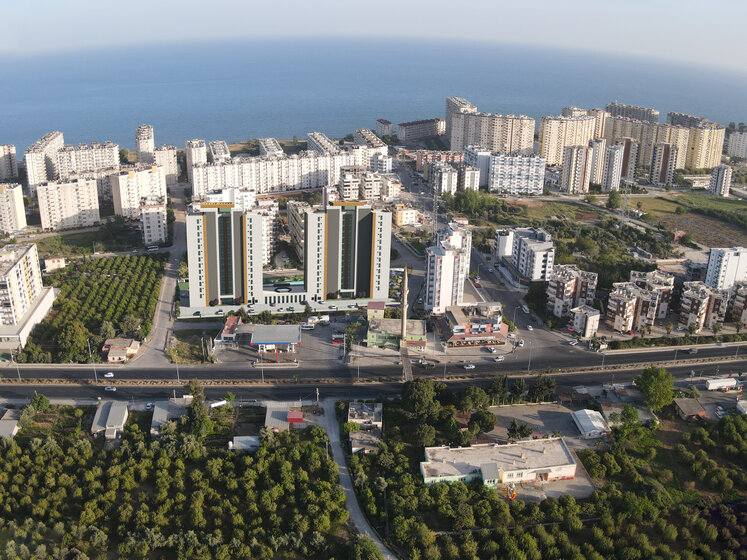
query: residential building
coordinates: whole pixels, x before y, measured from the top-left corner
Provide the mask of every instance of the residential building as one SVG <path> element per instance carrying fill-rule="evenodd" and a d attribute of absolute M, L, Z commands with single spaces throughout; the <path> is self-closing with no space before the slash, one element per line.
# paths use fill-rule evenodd
<path fill-rule="evenodd" d="M 370 168 L 372 172 L 383 174 L 388 174 L 392 173 L 393 169 L 393 165 L 394 161 L 392 157 L 387 155 L 383 155 L 379 153 L 374 153 L 370 160 Z"/>
<path fill-rule="evenodd" d="M 706 419 L 707 413 L 698 399 L 692 398 L 675 398 L 673 401 L 678 414 L 682 420 L 689 421 L 701 421 Z"/>
<path fill-rule="evenodd" d="M 37 193 L 42 229 L 46 231 L 91 227 L 99 223 L 100 219 L 97 180 L 93 178 L 77 178 L 44 184 L 37 187 Z"/>
<path fill-rule="evenodd" d="M 735 157 L 743 159 L 747 159 L 747 132 L 732 132 L 729 137 L 727 151 L 727 155 L 730 157 Z M 0 151 L 3 149 L 0 146 Z"/>
<path fill-rule="evenodd" d="M 163 167 L 165 176 L 166 184 L 170 186 L 178 183 L 179 171 L 177 156 L 177 150 L 175 146 L 165 144 L 153 150 L 153 159 L 154 165 Z"/>
<path fill-rule="evenodd" d="M 111 176 L 118 173 L 123 170 L 136 168 L 138 166 L 118 166 L 113 168 L 92 172 L 77 174 L 73 174 L 68 176 L 63 180 L 50 181 L 45 184 L 60 183 L 72 183 L 78 181 L 94 180 L 96 184 L 97 194 L 100 207 L 106 205 L 113 205 L 113 200 L 111 182 Z"/>
<path fill-rule="evenodd" d="M 621 137 L 616 139 L 616 145 L 620 145 L 623 147 L 622 164 L 622 178 L 629 181 L 635 181 L 635 172 L 638 165 L 639 157 L 640 141 L 631 137 Z"/>
<path fill-rule="evenodd" d="M 480 170 L 478 168 L 467 165 L 460 165 L 458 169 L 458 183 L 457 188 L 461 191 L 471 190 L 474 191 L 478 191 L 479 189 Z"/>
<path fill-rule="evenodd" d="M 447 135 L 452 150 L 460 150 L 469 145 L 480 145 L 491 151 L 507 153 L 519 152 L 525 155 L 533 153 L 535 120 L 525 115 L 505 115 L 482 112 L 478 112 L 476 107 L 461 98 L 448 98 L 447 103 Z"/>
<path fill-rule="evenodd" d="M 712 169 L 710 181 L 709 191 L 713 196 L 727 197 L 729 196 L 732 176 L 732 168 L 727 165 L 718 165 Z"/>
<path fill-rule="evenodd" d="M 16 156 L 16 149 L 14 145 L 8 144 L 6 145 L 0 145 L 0 181 L 6 181 L 18 177 L 18 170 Z"/>
<path fill-rule="evenodd" d="M 670 144 L 677 149 L 675 168 L 680 169 L 685 168 L 690 129 L 679 125 L 663 124 L 653 124 L 646 127 L 644 138 L 641 139 L 641 152 L 639 158 L 639 162 L 650 162 L 653 157 L 654 146 L 658 143 L 666 143 Z"/>
<path fill-rule="evenodd" d="M 100 171 L 117 167 L 120 163 L 119 150 L 119 145 L 108 141 L 103 144 L 96 142 L 90 144 L 80 144 L 76 146 L 68 145 L 62 147 L 56 154 L 58 175 L 62 180 L 76 174 Z"/>
<path fill-rule="evenodd" d="M 487 184 L 489 192 L 497 192 L 514 196 L 521 195 L 539 195 L 543 194 L 545 170 L 545 158 L 534 155 L 523 155 L 519 153 L 510 154 L 494 153 L 489 156 L 489 169 L 487 174 Z M 481 169 L 480 178 L 482 179 L 483 173 Z"/>
<path fill-rule="evenodd" d="M 361 401 L 350 401 L 348 407 L 348 415 L 347 422 L 357 424 L 360 429 L 364 430 L 376 428 L 380 430 L 383 428 L 383 403 L 365 403 Z"/>
<path fill-rule="evenodd" d="M 597 273 L 582 271 L 575 265 L 555 265 L 547 277 L 547 311 L 557 317 L 565 317 L 570 315 L 572 309 L 581 306 L 591 306 L 594 301 L 597 282 Z"/>
<path fill-rule="evenodd" d="M 494 256 L 497 261 L 508 262 L 519 276 L 530 281 L 547 281 L 553 269 L 555 250 L 551 235 L 545 229 L 529 227 L 528 228 L 496 229 L 494 249 Z"/>
<path fill-rule="evenodd" d="M 667 123 L 674 125 L 685 126 L 683 127 L 693 128 L 705 125 L 712 124 L 707 118 L 676 112 L 669 112 L 667 115 Z"/>
<path fill-rule="evenodd" d="M 452 166 L 446 163 L 440 162 L 430 164 L 429 178 L 429 182 L 432 188 L 437 192 L 442 194 L 447 193 L 453 195 L 457 192 L 458 182 L 458 171 Z"/>
<path fill-rule="evenodd" d="M 258 144 L 259 152 L 260 156 L 281 157 L 284 155 L 284 151 L 278 141 L 274 138 L 258 138 Z"/>
<path fill-rule="evenodd" d="M 493 155 L 491 151 L 480 146 L 473 145 L 469 145 L 464 148 L 463 157 L 465 164 L 478 169 L 480 174 L 479 187 L 485 187 L 489 185 L 491 172 L 491 159 Z"/>
<path fill-rule="evenodd" d="M 375 168 L 374 158 L 387 158 L 389 148 L 371 129 L 355 129 L 353 136 L 354 141 L 357 145 L 365 147 L 365 164 L 371 169 Z M 391 165 L 389 171 L 391 171 Z"/>
<path fill-rule="evenodd" d="M 580 146 L 569 146 L 565 148 L 565 154 L 563 160 L 561 176 L 561 190 L 570 194 L 580 194 L 588 192 L 592 173 L 592 156 L 591 147 L 578 145 Z"/>
<path fill-rule="evenodd" d="M 623 163 L 625 146 L 621 144 L 607 147 L 605 151 L 605 157 L 602 181 L 602 192 L 608 192 L 619 190 L 622 177 Z"/>
<path fill-rule="evenodd" d="M 609 296 L 605 321 L 608 326 L 616 331 L 625 333 L 642 330 L 649 327 L 653 327 L 657 314 L 659 293 L 655 291 L 651 291 L 641 288 L 632 282 L 619 282 L 613 284 L 613 289 Z"/>
<path fill-rule="evenodd" d="M 198 139 L 194 139 L 192 140 L 188 140 L 185 144 L 185 155 L 188 180 L 193 187 L 193 196 L 195 196 L 194 188 L 193 173 L 194 166 L 207 163 L 207 148 L 204 140 Z"/>
<path fill-rule="evenodd" d="M 433 313 L 444 313 L 448 306 L 462 305 L 464 290 L 464 283 L 468 277 L 471 254 L 471 231 L 465 227 L 460 226 L 452 222 L 448 227 L 438 232 L 435 245 L 426 249 L 426 268 L 424 310 Z"/>
<path fill-rule="evenodd" d="M 150 431 L 151 437 L 157 437 L 161 435 L 161 426 L 172 420 L 176 420 L 188 414 L 189 407 L 193 399 L 192 395 L 187 395 L 182 397 L 172 397 L 165 401 L 155 401 L 153 404 L 153 413 Z M 243 436 L 234 436 L 234 443 L 237 439 Z M 240 445 L 235 447 L 241 449 Z"/>
<path fill-rule="evenodd" d="M 381 174 L 368 171 L 366 167 L 362 166 L 347 166 L 341 168 L 339 185 L 340 199 L 348 201 L 362 200 L 369 201 L 379 200 L 383 198 L 382 193 L 382 189 L 384 182 L 384 178 Z"/>
<path fill-rule="evenodd" d="M 230 161 L 231 157 L 230 151 L 226 142 L 222 140 L 209 141 L 209 154 L 208 152 L 209 161 L 213 163 L 217 163 Z"/>
<path fill-rule="evenodd" d="M 397 174 L 380 174 L 381 182 L 381 200 L 389 202 L 399 199 L 402 189 L 402 185 Z"/>
<path fill-rule="evenodd" d="M 405 144 L 411 144 L 420 140 L 445 134 L 445 121 L 439 118 L 435 118 L 401 123 L 397 125 L 397 136 L 400 143 Z"/>
<path fill-rule="evenodd" d="M 393 136 L 393 126 L 391 122 L 385 119 L 381 118 L 376 120 L 376 133 L 380 138 L 385 136 L 389 137 Z"/>
<path fill-rule="evenodd" d="M 606 138 L 605 134 L 606 126 L 606 120 L 610 115 L 608 112 L 600 108 L 595 108 L 587 110 L 587 115 L 592 117 L 595 119 L 594 130 L 594 138 Z"/>
<path fill-rule="evenodd" d="M 705 281 L 708 268 L 708 262 L 696 262 L 688 259 L 686 262 L 686 266 L 685 281 Z"/>
<path fill-rule="evenodd" d="M 307 134 L 307 144 L 309 149 L 317 153 L 325 155 L 334 155 L 339 154 L 342 150 L 339 144 L 329 138 L 324 134 L 320 132 L 312 132 Z"/>
<path fill-rule="evenodd" d="M 732 303 L 732 315 L 735 322 L 740 322 L 743 326 L 747 325 L 747 282 L 737 282 L 732 289 L 733 296 Z"/>
<path fill-rule="evenodd" d="M 12 438 L 17 434 L 20 429 L 17 422 L 20 420 L 21 410 L 19 409 L 5 409 L 3 413 L 0 417 L 0 441 L 4 438 Z"/>
<path fill-rule="evenodd" d="M 415 153 L 416 170 L 419 172 L 423 172 L 425 164 L 441 161 L 442 162 L 456 164 L 467 163 L 470 165 L 475 165 L 464 160 L 465 154 L 461 152 L 451 151 L 421 150 L 417 150 Z"/>
<path fill-rule="evenodd" d="M 35 196 L 36 190 L 36 185 L 51 181 L 57 178 L 57 151 L 63 148 L 64 142 L 63 132 L 55 131 L 46 134 L 26 149 L 24 156 L 29 191 L 31 196 Z"/>
<path fill-rule="evenodd" d="M 156 163 L 154 157 L 155 146 L 154 131 L 153 126 L 144 124 L 136 128 L 135 142 L 136 154 L 136 161 L 141 164 L 150 165 Z"/>
<path fill-rule="evenodd" d="M 27 225 L 22 188 L 20 184 L 0 183 L 0 232 L 8 234 L 24 229 Z"/>
<path fill-rule="evenodd" d="M 228 188 L 209 193 L 204 196 L 202 200 L 209 202 L 228 202 L 233 203 L 235 207 L 241 210 L 252 210 L 258 203 L 255 192 L 250 190 L 243 190 L 235 188 Z M 269 202 L 272 202 L 272 199 L 265 199 Z"/>
<path fill-rule="evenodd" d="M 64 257 L 56 257 L 54 258 L 49 258 L 45 259 L 44 264 L 44 272 L 49 273 L 59 269 L 65 268 L 66 264 L 66 261 Z"/>
<path fill-rule="evenodd" d="M 394 209 L 393 216 L 393 221 L 396 226 L 401 227 L 418 224 L 418 217 L 419 213 L 417 209 L 406 206 L 403 204 L 397 204 Z"/>
<path fill-rule="evenodd" d="M 305 217 L 306 211 L 311 209 L 311 206 L 306 202 L 294 200 L 289 200 L 286 207 L 286 212 L 291 242 L 291 246 L 300 262 L 304 263 L 304 242 L 305 236 L 304 232 L 305 224 Z M 396 210 L 395 212 L 395 224 L 396 222 Z"/>
<path fill-rule="evenodd" d="M 134 220 L 140 218 L 140 202 L 143 198 L 152 197 L 157 197 L 165 199 L 167 195 L 164 168 L 157 166 L 141 167 L 137 167 L 123 170 L 111 176 L 112 194 L 115 214 Z"/>
<path fill-rule="evenodd" d="M 561 116 L 566 117 L 570 117 L 587 116 L 587 110 L 579 108 L 580 107 L 571 106 L 569 107 L 565 107 L 561 109 Z"/>
<path fill-rule="evenodd" d="M 123 432 L 128 416 L 128 405 L 126 401 L 99 401 L 93 421 L 91 429 L 91 433 L 95 436 L 103 437 L 108 440 L 114 440 Z"/>
<path fill-rule="evenodd" d="M 630 271 L 630 281 L 640 288 L 656 293 L 658 297 L 656 315 L 656 319 L 665 319 L 669 312 L 669 305 L 672 299 L 672 295 L 674 288 L 674 275 L 658 270 L 652 271 Z"/>
<path fill-rule="evenodd" d="M 658 110 L 651 108 L 628 105 L 615 102 L 613 102 L 606 105 L 605 109 L 609 114 L 615 117 L 623 117 L 651 123 L 655 124 L 659 122 L 660 115 Z"/>
<path fill-rule="evenodd" d="M 590 161 L 591 169 L 590 182 L 600 186 L 603 182 L 603 178 L 605 165 L 606 151 L 606 140 L 603 138 L 595 138 L 589 142 L 591 162 Z"/>
<path fill-rule="evenodd" d="M 695 332 L 699 331 L 704 328 L 712 329 L 714 324 L 723 323 L 728 306 L 731 294 L 729 289 L 714 289 L 702 282 L 685 282 L 682 289 L 679 321 L 684 327 L 689 328 L 694 324 Z"/>
<path fill-rule="evenodd" d="M 156 197 L 146 197 L 141 200 L 140 209 L 140 222 L 144 245 L 149 246 L 164 244 L 168 239 L 167 216 L 167 208 L 164 198 Z"/>
<path fill-rule="evenodd" d="M 460 114 L 477 113 L 477 107 L 465 99 L 457 96 L 446 98 L 445 125 L 445 134 L 448 139 L 453 150 L 461 150 L 466 144 L 464 141 L 464 127 L 461 119 L 455 131 L 453 124 L 455 114 Z"/>
<path fill-rule="evenodd" d="M 572 146 L 586 146 L 594 138 L 595 118 L 590 116 L 571 117 L 555 116 L 545 116 L 540 121 L 538 154 L 546 159 L 546 164 L 550 166 L 557 165 L 562 165 L 567 147 Z"/>
<path fill-rule="evenodd" d="M 447 306 L 445 316 L 437 322 L 436 327 L 440 332 L 441 336 L 447 347 L 488 346 L 505 343 L 508 333 L 508 325 L 503 322 L 503 305 L 498 302 L 483 302 L 465 306 Z"/>
<path fill-rule="evenodd" d="M 139 351 L 140 347 L 140 342 L 131 338 L 113 338 L 104 341 L 101 352 L 105 355 L 108 362 L 125 362 Z"/>
<path fill-rule="evenodd" d="M 653 185 L 661 187 L 669 185 L 673 185 L 678 151 L 678 148 L 668 143 L 657 143 L 654 146 L 649 175 L 649 180 Z"/>
<path fill-rule="evenodd" d="M 468 484 L 473 481 L 480 481 L 487 486 L 494 488 L 500 488 L 511 483 L 518 484 L 524 482 L 530 483 L 574 479 L 576 471 L 576 462 L 574 456 L 562 438 L 547 438 L 521 441 L 513 444 L 477 444 L 466 447 L 425 447 L 425 461 L 420 463 L 420 470 L 425 484 L 430 485 L 442 482 L 453 482 L 460 481 Z"/>
<path fill-rule="evenodd" d="M 721 164 L 721 157 L 723 150 L 725 135 L 725 128 L 718 124 L 710 123 L 694 128 L 690 128 L 685 168 L 692 169 L 712 168 Z"/>
<path fill-rule="evenodd" d="M 594 338 L 597 333 L 601 316 L 600 311 L 588 305 L 581 305 L 570 310 L 573 318 L 572 325 L 575 333 L 584 338 Z"/>
<path fill-rule="evenodd" d="M 710 251 L 705 280 L 706 285 L 718 290 L 729 290 L 735 283 L 747 280 L 747 248 L 739 247 L 732 248 L 711 248 Z"/>

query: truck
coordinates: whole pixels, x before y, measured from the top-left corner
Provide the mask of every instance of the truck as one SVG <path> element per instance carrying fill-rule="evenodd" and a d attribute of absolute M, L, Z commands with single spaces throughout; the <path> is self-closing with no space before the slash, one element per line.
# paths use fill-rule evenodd
<path fill-rule="evenodd" d="M 739 385 L 737 379 L 733 378 L 721 378 L 717 379 L 710 379 L 706 381 L 706 389 L 710 391 L 719 390 L 724 391 L 729 390 L 733 390 Z"/>

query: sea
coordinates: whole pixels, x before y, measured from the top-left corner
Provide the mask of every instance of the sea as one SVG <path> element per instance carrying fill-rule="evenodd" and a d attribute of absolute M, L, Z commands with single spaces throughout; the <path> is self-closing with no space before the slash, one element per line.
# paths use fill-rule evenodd
<path fill-rule="evenodd" d="M 67 144 L 111 140 L 132 150 L 136 125 L 153 124 L 157 145 L 165 143 L 181 146 L 189 139 L 240 141 L 255 137 L 304 138 L 309 131 L 321 131 L 332 137 L 341 137 L 360 127 L 374 128 L 378 117 L 397 122 L 444 116 L 446 96 L 464 96 L 484 112 L 523 114 L 535 117 L 559 113 L 562 106 L 601 107 L 611 101 L 659 108 L 663 121 L 668 111 L 687 112 L 723 123 L 747 121 L 747 74 L 652 59 L 631 58 L 590 51 L 579 52 L 511 45 L 382 40 L 361 40 L 349 38 L 323 41 L 294 39 L 150 46 L 3 58 L 0 64 L 0 143 L 14 143 L 19 153 L 49 130 L 63 130 Z"/>

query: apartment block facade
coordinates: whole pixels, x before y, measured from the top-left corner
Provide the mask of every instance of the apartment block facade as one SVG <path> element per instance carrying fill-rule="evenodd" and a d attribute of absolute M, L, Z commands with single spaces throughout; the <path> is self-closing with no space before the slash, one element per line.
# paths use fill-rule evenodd
<path fill-rule="evenodd" d="M 451 222 L 448 227 L 438 232 L 435 246 L 426 248 L 426 268 L 424 308 L 427 312 L 439 314 L 445 312 L 447 307 L 462 304 L 464 292 L 464 283 L 468 277 L 472 246 L 470 230 Z"/>
<path fill-rule="evenodd" d="M 100 223 L 100 217 L 97 180 L 93 178 L 74 178 L 45 184 L 37 186 L 37 195 L 40 213 L 42 230 L 51 231 L 89 227 Z"/>
<path fill-rule="evenodd" d="M 0 325 L 16 325 L 41 295 L 43 288 L 37 248 L 35 244 L 17 244 L 15 245 L 6 245 L 0 249 Z"/>
<path fill-rule="evenodd" d="M 453 151 L 420 150 L 419 150 L 415 151 L 415 167 L 418 172 L 422 172 L 424 168 L 425 164 L 439 161 L 456 164 L 469 163 L 464 160 L 465 156 L 465 153 Z"/>
<path fill-rule="evenodd" d="M 153 126 L 145 124 L 137 127 L 135 137 L 136 159 L 137 163 L 147 165 L 151 165 L 155 163 L 154 155 L 155 147 L 155 139 Z"/>
<path fill-rule="evenodd" d="M 620 145 L 623 147 L 622 158 L 622 178 L 629 181 L 634 181 L 635 177 L 636 169 L 638 165 L 640 150 L 640 141 L 632 137 L 622 137 L 617 139 L 616 145 Z"/>
<path fill-rule="evenodd" d="M 457 117 L 459 122 L 455 130 L 453 125 L 454 121 L 454 115 L 458 114 L 463 115 L 477 112 L 477 107 L 465 99 L 460 97 L 448 97 L 446 100 L 445 123 L 445 134 L 448 139 L 453 150 L 461 151 L 466 144 L 464 137 L 464 125 L 462 120 Z"/>
<path fill-rule="evenodd" d="M 397 136 L 400 143 L 405 144 L 413 143 L 426 138 L 429 138 L 445 134 L 446 127 L 444 119 L 435 118 L 433 119 L 426 119 L 401 123 L 397 125 Z"/>
<path fill-rule="evenodd" d="M 140 203 L 143 198 L 157 197 L 165 199 L 167 195 L 164 168 L 159 166 L 137 167 L 123 170 L 111 176 L 112 194 L 115 214 L 120 215 L 128 219 L 135 220 L 140 218 Z"/>
<path fill-rule="evenodd" d="M 140 221 L 143 240 L 146 247 L 161 244 L 166 242 L 168 238 L 167 217 L 167 207 L 164 199 L 153 197 L 148 197 L 141 200 L 140 209 Z"/>
<path fill-rule="evenodd" d="M 682 289 L 679 320 L 684 327 L 689 328 L 694 324 L 696 332 L 705 328 L 712 329 L 714 324 L 723 323 L 730 299 L 730 290 L 714 289 L 702 282 L 685 282 Z"/>
<path fill-rule="evenodd" d="M 747 248 L 739 247 L 732 248 L 711 248 L 705 278 L 705 284 L 717 290 L 726 290 L 731 289 L 734 284 L 747 280 Z"/>
<path fill-rule="evenodd" d="M 194 174 L 194 166 L 208 163 L 207 162 L 207 147 L 205 141 L 201 139 L 186 140 L 185 147 L 185 154 L 187 173 L 189 182 L 193 185 L 193 196 L 195 196 Z"/>
<path fill-rule="evenodd" d="M 35 195 L 37 185 L 57 179 L 57 152 L 64 147 L 64 137 L 62 132 L 58 131 L 53 131 L 45 135 L 26 149 L 24 156 L 28 183 L 31 196 Z"/>
<path fill-rule="evenodd" d="M 656 319 L 665 319 L 668 314 L 674 288 L 674 283 L 675 279 L 673 275 L 659 270 L 649 271 L 631 271 L 630 276 L 630 281 L 640 288 L 644 289 L 657 294 L 658 296 L 656 314 Z"/>
<path fill-rule="evenodd" d="M 0 181 L 6 181 L 18 177 L 18 171 L 15 146 L 10 144 L 0 145 Z"/>
<path fill-rule="evenodd" d="M 597 273 L 582 271 L 575 265 L 555 265 L 548 277 L 548 282 L 546 291 L 548 300 L 547 305 L 548 312 L 557 317 L 571 316 L 573 308 L 593 305 L 597 283 Z"/>
<path fill-rule="evenodd" d="M 59 178 L 64 179 L 72 175 L 99 171 L 116 167 L 120 165 L 119 145 L 108 141 L 103 144 L 96 142 L 89 144 L 80 144 L 76 146 L 67 145 L 57 151 L 57 170 Z"/>
<path fill-rule="evenodd" d="M 722 197 L 728 197 L 730 193 L 730 189 L 732 176 L 732 168 L 727 165 L 718 165 L 712 169 L 710 179 L 709 191 L 711 195 Z"/>
<path fill-rule="evenodd" d="M 480 170 L 476 167 L 465 165 L 460 165 L 458 169 L 458 191 L 464 191 L 471 190 L 475 191 L 479 190 Z"/>
<path fill-rule="evenodd" d="M 531 281 L 547 281 L 549 276 L 552 272 L 554 264 L 555 247 L 550 234 L 543 228 L 496 228 L 495 240 L 493 249 L 494 257 L 499 263 L 503 258 L 510 264 L 521 277 Z"/>
<path fill-rule="evenodd" d="M 477 168 L 480 174 L 479 185 L 482 187 L 488 186 L 490 182 L 491 166 L 491 159 L 493 156 L 493 152 L 481 146 L 473 145 L 469 145 L 464 148 L 463 156 L 464 164 Z"/>
<path fill-rule="evenodd" d="M 602 181 L 602 192 L 608 192 L 619 190 L 622 177 L 624 154 L 624 145 L 616 145 L 607 147 L 605 151 L 605 157 Z"/>
<path fill-rule="evenodd" d="M 0 232 L 8 234 L 24 229 L 27 225 L 22 188 L 20 184 L 12 183 L 0 183 Z"/>
<path fill-rule="evenodd" d="M 432 188 L 437 192 L 442 194 L 446 193 L 453 195 L 457 192 L 458 182 L 458 171 L 452 166 L 446 163 L 440 162 L 430 164 L 429 173 L 429 182 Z"/>
<path fill-rule="evenodd" d="M 579 145 L 565 147 L 561 175 L 561 190 L 570 194 L 580 194 L 588 192 L 593 170 L 592 163 L 592 149 L 586 145 Z"/>
<path fill-rule="evenodd" d="M 510 153 L 519 153 L 528 155 L 533 153 L 534 140 L 535 120 L 525 115 L 506 115 L 478 112 L 476 113 L 456 113 L 453 117 L 451 133 L 452 141 L 451 146 L 452 150 L 460 150 L 469 145 L 479 145 L 493 152 Z"/>
<path fill-rule="evenodd" d="M 657 314 L 659 296 L 658 292 L 647 290 L 638 286 L 632 282 L 619 282 L 613 284 L 613 289 L 608 299 L 605 321 L 608 327 L 616 331 L 625 333 L 641 331 L 645 328 L 653 327 Z"/>
<path fill-rule="evenodd" d="M 591 168 L 590 183 L 601 185 L 603 181 L 606 153 L 606 140 L 603 138 L 595 138 L 589 142 L 590 155 L 591 159 Z"/>
<path fill-rule="evenodd" d="M 208 147 L 208 161 L 214 163 L 218 163 L 230 161 L 231 157 L 230 151 L 226 142 L 222 140 L 214 140 L 209 142 Z"/>
<path fill-rule="evenodd" d="M 617 117 L 623 117 L 648 122 L 654 124 L 659 122 L 660 114 L 658 110 L 651 108 L 622 104 L 615 102 L 613 102 L 606 105 L 605 110 L 611 115 Z"/>
<path fill-rule="evenodd" d="M 489 191 L 512 195 L 542 195 L 544 186 L 545 164 L 545 158 L 535 155 L 492 153 L 489 158 L 489 166 L 487 186 Z"/>
<path fill-rule="evenodd" d="M 175 146 L 165 144 L 153 150 L 153 164 L 157 166 L 163 167 L 165 176 L 166 184 L 170 186 L 178 183 L 179 171 L 177 156 L 177 150 Z"/>
<path fill-rule="evenodd" d="M 380 137 L 389 136 L 393 136 L 393 124 L 389 121 L 385 119 L 381 118 L 376 120 L 376 134 Z"/>
<path fill-rule="evenodd" d="M 668 143 L 657 143 L 654 146 L 649 175 L 649 182 L 655 186 L 664 187 L 668 185 L 673 185 L 677 159 L 679 150 L 678 148 Z"/>
<path fill-rule="evenodd" d="M 538 154 L 546 159 L 546 164 L 550 166 L 562 165 L 566 148 L 570 146 L 586 146 L 594 138 L 595 126 L 595 118 L 590 116 L 569 117 L 557 116 L 545 116 L 540 121 Z"/>
<path fill-rule="evenodd" d="M 732 132 L 729 137 L 728 141 L 727 154 L 730 157 L 736 157 L 744 159 L 747 159 L 747 132 Z"/>
<path fill-rule="evenodd" d="M 274 138 L 258 138 L 258 144 L 259 152 L 260 156 L 267 156 L 274 157 L 283 156 L 284 152 L 279 142 Z"/>

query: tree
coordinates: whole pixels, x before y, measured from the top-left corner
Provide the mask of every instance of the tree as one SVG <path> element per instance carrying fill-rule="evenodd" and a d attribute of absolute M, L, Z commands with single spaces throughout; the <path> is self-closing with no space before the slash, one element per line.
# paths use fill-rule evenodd
<path fill-rule="evenodd" d="M 635 385 L 641 392 L 652 411 L 657 412 L 672 402 L 674 398 L 674 377 L 666 371 L 665 367 L 659 367 L 652 365 L 645 369 L 635 380 Z"/>
<path fill-rule="evenodd" d="M 670 320 L 669 322 L 667 322 L 665 327 L 667 335 L 670 336 L 673 330 L 673 324 Z"/>
<path fill-rule="evenodd" d="M 518 378 L 513 381 L 511 389 L 511 393 L 514 399 L 519 399 L 526 389 L 526 381 L 522 378 Z"/>
<path fill-rule="evenodd" d="M 491 431 L 495 428 L 496 418 L 494 414 L 487 410 L 478 410 L 471 414 L 469 422 L 470 426 L 476 426 L 479 432 L 486 433 Z"/>
<path fill-rule="evenodd" d="M 742 323 L 741 319 L 736 321 L 735 326 L 736 332 L 739 334 L 741 332 L 742 328 Z"/>
<path fill-rule="evenodd" d="M 18 422 L 18 427 L 21 429 L 27 428 L 31 423 L 37 411 L 36 410 L 33 405 L 27 405 L 22 411 L 19 417 Z"/>
<path fill-rule="evenodd" d="M 528 396 L 528 400 L 536 402 L 552 400 L 555 393 L 556 383 L 554 379 L 539 374 L 533 386 L 529 389 Z"/>
<path fill-rule="evenodd" d="M 514 440 L 528 438 L 533 433 L 533 429 L 528 425 L 524 423 L 520 423 L 515 419 L 514 419 L 507 430 L 507 434 L 509 439 Z"/>
<path fill-rule="evenodd" d="M 135 333 L 140 325 L 140 319 L 133 314 L 126 314 L 120 322 L 120 328 L 123 333 L 131 335 Z"/>
<path fill-rule="evenodd" d="M 489 387 L 487 392 L 491 397 L 493 399 L 498 399 L 502 403 L 508 396 L 509 392 L 508 381 L 508 377 L 505 375 L 495 377 Z"/>
<path fill-rule="evenodd" d="M 205 401 L 205 394 L 203 388 L 197 379 L 191 379 L 184 387 L 192 397 L 192 401 L 189 407 L 189 412 L 188 416 L 192 430 L 192 433 L 198 436 L 203 436 L 209 434 L 212 430 L 212 423 L 209 417 L 209 411 Z"/>
<path fill-rule="evenodd" d="M 416 445 L 425 447 L 432 446 L 435 442 L 436 431 L 434 427 L 428 424 L 419 424 L 415 430 L 414 442 Z"/>
<path fill-rule="evenodd" d="M 119 153 L 119 157 L 121 165 L 122 164 L 128 164 L 129 162 L 129 150 L 125 148 L 120 148 Z"/>
<path fill-rule="evenodd" d="M 406 384 L 404 392 L 404 400 L 407 408 L 413 415 L 422 420 L 432 418 L 440 411 L 441 407 L 440 403 L 436 399 L 436 394 L 434 381 L 426 379 L 417 379 Z"/>
<path fill-rule="evenodd" d="M 61 353 L 62 361 L 69 361 L 77 359 L 80 356 L 87 356 L 87 349 L 88 339 L 92 336 L 80 320 L 74 320 L 67 324 L 57 335 L 56 341 Z"/>
<path fill-rule="evenodd" d="M 718 323 L 714 323 L 712 326 L 712 330 L 714 334 L 714 335 L 718 335 L 718 334 L 722 329 L 722 324 Z"/>
<path fill-rule="evenodd" d="M 620 208 L 621 204 L 621 196 L 618 190 L 612 190 L 609 194 L 606 206 L 608 209 L 613 210 Z"/>
<path fill-rule="evenodd" d="M 112 339 L 116 336 L 116 332 L 114 326 L 112 322 L 108 320 L 103 320 L 100 327 L 99 332 L 100 336 L 102 340 Z"/>
<path fill-rule="evenodd" d="M 384 556 L 370 537 L 366 536 L 359 536 L 351 546 L 349 557 L 350 560 L 383 560 Z"/>
<path fill-rule="evenodd" d="M 31 404 L 36 411 L 40 412 L 44 412 L 48 410 L 50 405 L 50 401 L 45 395 L 41 394 L 37 394 L 31 399 Z"/>
<path fill-rule="evenodd" d="M 490 404 L 490 400 L 484 390 L 478 387 L 468 387 L 462 394 L 459 403 L 459 409 L 463 412 L 467 412 L 475 410 L 479 410 L 487 408 Z"/>
<path fill-rule="evenodd" d="M 693 322 L 694 323 L 690 323 L 687 328 L 688 332 L 692 335 L 696 333 L 698 329 L 698 327 L 697 323 Z"/>

